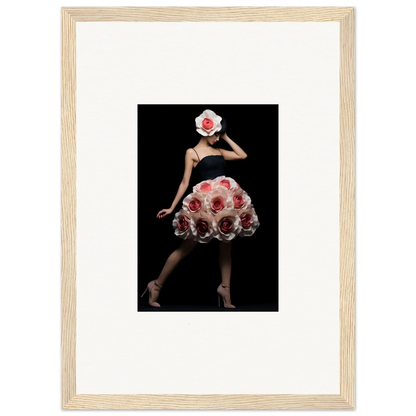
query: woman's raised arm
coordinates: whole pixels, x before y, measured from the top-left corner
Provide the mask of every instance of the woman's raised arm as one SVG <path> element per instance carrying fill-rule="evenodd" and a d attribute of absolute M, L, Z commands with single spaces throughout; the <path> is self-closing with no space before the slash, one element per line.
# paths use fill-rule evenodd
<path fill-rule="evenodd" d="M 219 136 L 228 143 L 233 150 L 234 151 L 229 151 L 224 149 L 220 149 L 224 157 L 224 159 L 229 160 L 239 160 L 247 158 L 247 153 L 245 153 L 243 149 L 228 136 L 227 133 L 225 133 Z"/>

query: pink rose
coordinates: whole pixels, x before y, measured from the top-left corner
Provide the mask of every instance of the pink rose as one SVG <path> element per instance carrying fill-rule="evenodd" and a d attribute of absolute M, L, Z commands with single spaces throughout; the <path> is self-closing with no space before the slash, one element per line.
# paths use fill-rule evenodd
<path fill-rule="evenodd" d="M 201 206 L 201 202 L 197 199 L 193 199 L 189 204 L 190 209 L 194 212 L 199 211 L 199 210 Z"/>
<path fill-rule="evenodd" d="M 231 187 L 230 181 L 228 179 L 224 179 L 220 181 L 220 185 L 221 185 L 227 188 L 228 189 L 232 188 Z"/>
<path fill-rule="evenodd" d="M 225 208 L 233 208 L 233 203 L 231 195 L 223 188 L 219 188 L 213 190 L 206 195 L 205 200 L 205 210 L 214 216 L 216 215 Z"/>
<path fill-rule="evenodd" d="M 185 216 L 183 216 L 183 217 L 179 219 L 178 224 L 178 228 L 182 231 L 184 231 L 188 229 L 189 225 L 189 218 L 188 218 Z"/>
<path fill-rule="evenodd" d="M 205 196 L 205 195 L 214 189 L 215 182 L 213 180 L 207 179 L 209 180 L 202 181 L 196 184 L 193 188 L 193 193 L 195 193 L 202 194 L 204 198 Z"/>
<path fill-rule="evenodd" d="M 230 177 L 226 177 L 225 175 L 217 176 L 214 180 L 214 189 L 220 188 L 223 187 L 228 190 L 233 190 L 238 189 L 237 183 L 234 179 Z"/>
<path fill-rule="evenodd" d="M 238 212 L 242 226 L 240 231 L 239 236 L 243 237 L 246 236 L 251 236 L 256 230 L 259 227 L 260 223 L 258 219 L 257 215 L 252 204 L 251 203 L 248 207 L 244 208 Z"/>
<path fill-rule="evenodd" d="M 210 241 L 214 236 L 214 229 L 213 225 L 215 221 L 211 215 L 201 210 L 200 212 L 193 215 L 191 219 L 191 225 L 190 223 L 191 232 L 193 236 L 194 240 L 202 243 L 206 243 Z"/>
<path fill-rule="evenodd" d="M 244 206 L 244 200 L 242 196 L 243 195 L 235 195 L 233 199 L 235 208 L 240 208 L 243 204 Z"/>
<path fill-rule="evenodd" d="M 211 185 L 207 182 L 205 182 L 201 184 L 200 188 L 203 192 L 207 192 L 211 191 Z"/>
<path fill-rule="evenodd" d="M 239 216 L 236 210 L 232 209 L 224 209 L 214 217 L 215 221 L 214 226 L 215 234 L 215 238 L 221 241 L 226 242 L 230 241 L 238 235 L 241 229 L 241 221 Z"/>
<path fill-rule="evenodd" d="M 248 228 L 250 225 L 252 221 L 252 218 L 250 214 L 246 213 L 245 213 L 240 216 L 240 217 L 242 224 L 242 225 L 244 228 Z"/>
<path fill-rule="evenodd" d="M 232 190 L 232 196 L 234 204 L 234 208 L 238 211 L 249 206 L 251 203 L 251 199 L 247 193 L 247 192 L 240 188 L 239 188 Z"/>
<path fill-rule="evenodd" d="M 216 197 L 211 201 L 211 205 L 213 209 L 214 210 L 218 212 L 219 211 L 224 208 L 224 201 L 222 197 Z"/>
<path fill-rule="evenodd" d="M 184 199 L 182 208 L 191 212 L 192 213 L 199 212 L 203 206 L 204 196 L 198 193 L 189 193 Z"/>
<path fill-rule="evenodd" d="M 222 117 L 218 116 L 216 113 L 211 110 L 207 109 L 199 116 L 195 120 L 196 128 L 197 132 L 204 136 L 212 136 L 215 132 L 220 131 L 222 127 L 221 123 Z"/>
<path fill-rule="evenodd" d="M 202 122 L 202 126 L 205 130 L 209 130 L 214 126 L 214 122 L 212 120 L 208 118 L 204 118 Z"/>
<path fill-rule="evenodd" d="M 228 218 L 226 217 L 220 222 L 219 227 L 223 233 L 228 233 L 232 230 L 233 222 Z"/>
<path fill-rule="evenodd" d="M 208 222 L 205 220 L 201 219 L 199 220 L 198 220 L 196 224 L 196 228 L 199 234 L 205 235 L 207 232 L 209 227 L 208 226 Z"/>
<path fill-rule="evenodd" d="M 192 214 L 187 210 L 182 208 L 181 210 L 176 213 L 174 218 L 172 222 L 172 225 L 174 229 L 175 235 L 183 239 L 192 238 L 190 223 L 191 225 L 191 220 Z"/>

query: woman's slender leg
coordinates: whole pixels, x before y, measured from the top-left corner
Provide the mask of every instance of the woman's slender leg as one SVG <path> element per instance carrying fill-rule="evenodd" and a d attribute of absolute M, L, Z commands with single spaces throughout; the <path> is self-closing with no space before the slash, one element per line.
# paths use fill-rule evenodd
<path fill-rule="evenodd" d="M 219 263 L 221 271 L 222 283 L 225 286 L 230 286 L 231 274 L 231 242 L 223 242 L 219 241 Z"/>
<path fill-rule="evenodd" d="M 184 259 L 193 249 L 198 242 L 190 239 L 185 239 L 181 244 L 176 250 L 171 253 L 166 262 L 159 276 L 156 280 L 156 283 L 162 286 L 168 277 L 182 259 Z"/>
<path fill-rule="evenodd" d="M 220 289 L 220 293 L 224 296 L 226 304 L 231 305 L 230 307 L 235 307 L 231 303 L 230 287 L 231 273 L 231 242 L 223 242 L 219 241 L 219 263 L 221 271 L 222 282 L 217 291 Z"/>

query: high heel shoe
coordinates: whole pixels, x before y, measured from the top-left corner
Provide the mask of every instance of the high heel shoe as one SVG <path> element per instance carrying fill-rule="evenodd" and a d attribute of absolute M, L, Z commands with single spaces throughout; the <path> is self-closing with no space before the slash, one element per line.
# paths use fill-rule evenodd
<path fill-rule="evenodd" d="M 230 298 L 230 303 L 227 303 L 225 297 L 226 293 L 227 294 L 229 295 L 229 291 L 226 290 L 226 288 L 230 289 L 230 286 L 227 286 L 220 284 L 217 289 L 218 299 L 218 307 L 222 306 L 220 304 L 221 297 L 223 302 L 224 308 L 235 308 L 235 306 L 231 304 L 231 300 Z"/>
<path fill-rule="evenodd" d="M 148 282 L 146 289 L 141 296 L 142 298 L 148 290 L 149 292 L 149 297 L 148 302 L 149 306 L 158 307 L 162 306 L 157 302 L 154 300 L 151 299 L 155 297 L 155 296 L 152 297 L 152 293 L 153 293 L 153 296 L 155 292 L 159 294 L 160 290 L 163 286 L 157 284 L 155 280 Z M 155 287 L 161 288 L 158 291 Z M 152 292 L 152 291 L 154 288 L 154 291 Z"/>

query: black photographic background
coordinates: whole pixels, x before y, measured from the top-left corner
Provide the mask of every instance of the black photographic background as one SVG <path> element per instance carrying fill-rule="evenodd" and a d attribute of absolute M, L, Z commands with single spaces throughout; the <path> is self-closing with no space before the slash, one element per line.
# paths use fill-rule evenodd
<path fill-rule="evenodd" d="M 168 257 L 184 241 L 174 234 L 172 223 L 175 213 L 181 209 L 183 200 L 197 182 L 196 173 L 191 175 L 189 187 L 172 213 L 161 219 L 155 217 L 161 209 L 169 208 L 177 192 L 184 173 L 185 151 L 199 144 L 200 136 L 195 127 L 195 119 L 206 109 L 210 109 L 227 121 L 227 135 L 249 155 L 245 160 L 226 161 L 226 175 L 235 179 L 251 198 L 261 225 L 251 237 L 237 237 L 232 242 L 231 299 L 236 308 L 226 311 L 278 311 L 278 105 L 219 105 L 215 104 L 193 105 L 138 105 L 138 311 L 185 310 L 205 311 L 225 310 L 218 308 L 216 288 L 221 282 L 218 240 L 214 238 L 208 243 L 198 243 L 189 255 L 181 261 L 165 282 L 158 299 L 162 308 L 147 307 L 148 291 L 144 297 L 140 297 L 149 281 L 158 277 Z M 214 146 L 233 151 L 232 148 L 221 138 Z"/>

